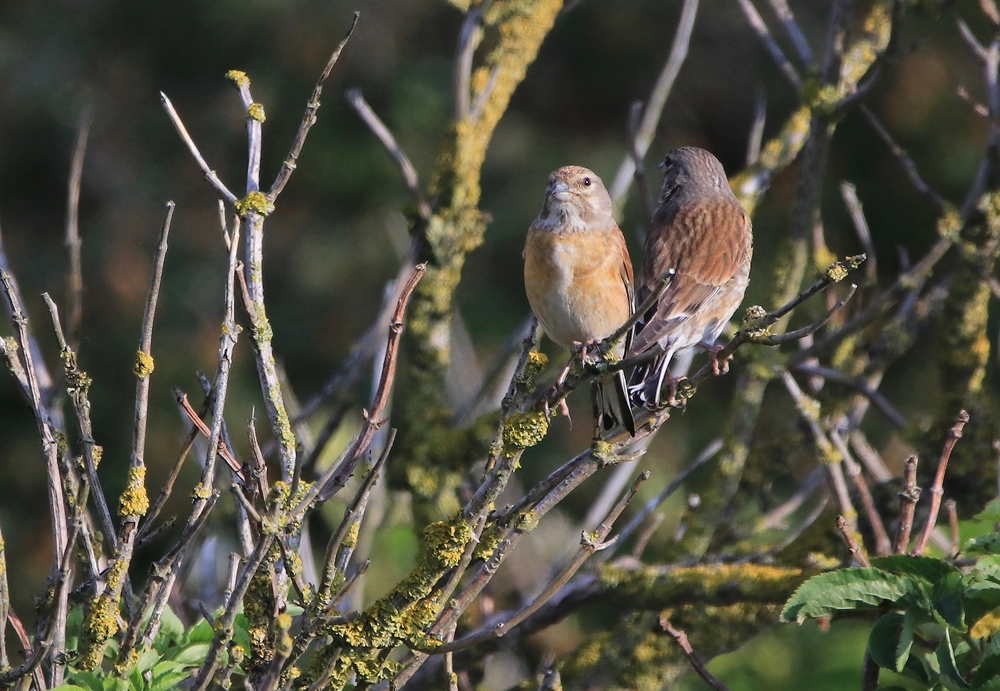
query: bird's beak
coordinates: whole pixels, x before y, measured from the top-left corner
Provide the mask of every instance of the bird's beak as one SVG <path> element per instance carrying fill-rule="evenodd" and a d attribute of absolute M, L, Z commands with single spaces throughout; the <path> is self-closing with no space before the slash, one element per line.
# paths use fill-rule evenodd
<path fill-rule="evenodd" d="M 549 195 L 560 201 L 568 201 L 571 196 L 569 192 L 569 186 L 564 180 L 557 180 L 549 186 Z"/>

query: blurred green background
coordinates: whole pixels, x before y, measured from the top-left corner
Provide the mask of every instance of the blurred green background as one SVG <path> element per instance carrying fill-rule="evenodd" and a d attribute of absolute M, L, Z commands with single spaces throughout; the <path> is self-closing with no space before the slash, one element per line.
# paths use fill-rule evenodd
<path fill-rule="evenodd" d="M 265 280 L 276 349 L 301 400 L 314 394 L 369 325 L 408 240 L 402 208 L 409 200 L 395 165 L 343 99 L 344 89 L 358 86 L 407 151 L 425 183 L 453 110 L 452 67 L 461 14 L 441 0 L 322 2 L 302 0 L 144 0 L 39 0 L 0 3 L 0 212 L 3 241 L 51 368 L 58 360 L 39 294 L 48 290 L 66 311 L 65 195 L 77 119 L 88 105 L 94 107 L 80 209 L 85 296 L 80 362 L 96 380 L 91 391 L 96 439 L 106 447 L 101 473 L 109 498 L 120 493 L 130 450 L 134 384 L 132 367 L 157 233 L 167 199 L 177 203 L 153 343 L 155 360 L 147 457 L 150 486 L 155 493 L 185 434 L 170 393 L 174 385 L 198 396 L 197 369 L 212 375 L 216 365 L 226 258 L 217 219 L 216 199 L 160 108 L 158 90 L 169 95 L 210 164 L 239 196 L 245 171 L 246 134 L 239 100 L 223 73 L 234 68 L 249 73 L 255 99 L 266 108 L 262 182 L 270 183 L 287 151 L 316 78 L 358 8 L 359 26 L 326 86 L 318 121 L 265 233 Z M 483 368 L 529 311 L 522 284 L 521 249 L 526 228 L 540 207 L 547 172 L 569 163 L 589 166 L 610 183 L 625 151 L 626 115 L 633 100 L 646 98 L 669 52 L 681 5 L 679 0 L 586 0 L 569 2 L 497 130 L 484 168 L 482 208 L 493 216 L 484 244 L 470 256 L 458 297 L 476 368 Z M 960 201 L 984 149 L 986 123 L 955 91 L 961 85 L 982 101 L 981 70 L 958 35 L 953 17 L 963 15 L 982 36 L 987 30 L 974 0 L 966 0 L 935 16 L 936 1 L 920 4 L 904 35 L 916 48 L 890 70 L 870 105 L 912 155 L 929 183 L 951 201 Z M 672 146 L 695 144 L 713 150 L 732 175 L 743 166 L 756 100 L 767 97 L 766 137 L 776 133 L 796 101 L 732 0 L 702 0 L 688 57 L 671 95 L 647 162 L 652 165 Z M 883 282 L 897 271 L 900 247 L 917 258 L 935 237 L 933 212 L 904 179 L 895 160 L 859 115 L 852 114 L 839 126 L 832 152 L 823 205 L 827 242 L 837 255 L 861 251 L 835 187 L 843 178 L 856 184 L 873 232 Z M 0 377 L 0 522 L 6 539 L 14 607 L 26 620 L 49 567 L 51 552 L 42 460 L 33 422 L 9 375 Z M 848 621 L 824 635 L 813 628 L 781 630 L 712 665 L 734 689 L 855 688 L 858 683 L 865 625 Z M 642 464 L 655 472 L 649 494 L 717 434 L 735 377 L 713 381 L 661 435 Z M 790 219 L 797 179 L 794 165 L 777 177 L 755 217 L 756 251 L 747 305 L 763 301 L 770 252 Z M 934 386 L 917 350 L 890 371 L 882 390 L 907 414 L 921 421 Z M 560 420 L 544 443 L 526 455 L 522 483 L 530 483 L 586 444 L 590 431 L 580 411 L 575 429 Z M 239 431 L 262 399 L 246 337 L 238 345 L 226 418 Z M 381 534 L 367 597 L 377 596 L 405 571 L 414 549 L 412 534 L 396 529 Z M 533 548 L 545 564 L 552 560 L 542 543 L 570 545 L 577 523 L 601 487 L 597 478 L 571 497 Z M 790 2 L 815 51 L 820 49 L 829 2 L 802 0 Z M 895 468 L 906 455 L 907 446 L 873 415 L 869 431 Z M 640 209 L 633 196 L 620 221 L 638 264 Z M 172 509 L 182 513 L 196 470 L 190 463 Z M 681 498 L 650 547 L 669 543 Z M 563 648 L 588 627 L 575 619 L 561 628 Z M 570 400 L 577 411 L 589 410 L 584 398 Z"/>

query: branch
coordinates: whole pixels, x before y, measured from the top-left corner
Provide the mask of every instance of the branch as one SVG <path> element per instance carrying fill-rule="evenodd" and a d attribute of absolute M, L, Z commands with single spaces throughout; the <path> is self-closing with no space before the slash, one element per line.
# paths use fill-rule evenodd
<path fill-rule="evenodd" d="M 943 493 L 943 481 L 951 454 L 958 440 L 962 437 L 964 426 L 969 422 L 969 414 L 963 409 L 958 415 L 957 420 L 950 430 L 949 435 L 942 450 L 933 484 L 930 489 L 931 495 L 931 507 L 923 530 L 911 552 L 913 556 L 922 555 L 936 525 Z"/>
<path fill-rule="evenodd" d="M 674 628 L 666 616 L 661 615 L 659 622 L 661 627 L 674 638 L 675 641 L 680 645 L 696 673 L 715 691 L 729 691 L 727 687 L 711 674 L 700 660 L 693 649 L 684 631 Z"/>
<path fill-rule="evenodd" d="M 636 132 L 634 149 L 626 154 L 616 174 L 610 189 L 610 196 L 617 207 L 626 196 L 636 170 L 636 159 L 643 159 L 652 142 L 665 105 L 673 85 L 686 58 L 699 4 L 698 0 L 684 0 L 679 21 L 669 56 L 647 101 L 645 111 Z"/>
<path fill-rule="evenodd" d="M 901 503 L 901 509 L 899 529 L 894 553 L 898 555 L 905 554 L 908 547 L 914 516 L 915 506 L 922 490 L 916 486 L 917 456 L 911 456 L 906 461 L 904 467 L 904 487 L 900 493 Z"/>
<path fill-rule="evenodd" d="M 84 160 L 89 133 L 92 121 L 92 108 L 88 105 L 81 114 L 78 122 L 76 142 L 72 159 L 68 190 L 66 228 L 65 242 L 69 255 L 69 265 L 68 286 L 70 310 L 70 320 L 69 324 L 70 342 L 76 350 L 79 342 L 82 313 L 82 300 L 83 286 L 81 262 L 81 241 L 79 233 L 79 204 Z"/>
<path fill-rule="evenodd" d="M 164 93 L 160 91 L 161 104 L 170 118 L 183 142 L 187 145 L 189 151 L 209 182 L 224 199 L 231 204 L 235 204 L 237 197 L 226 186 L 217 175 L 215 171 L 210 168 L 194 142 L 170 100 Z"/>
<path fill-rule="evenodd" d="M 320 106 L 320 98 L 324 84 L 339 59 L 340 55 L 353 33 L 361 12 L 355 11 L 353 17 L 352 23 L 347 33 L 335 49 L 316 83 L 288 155 L 283 162 L 280 170 L 267 195 L 268 200 L 273 203 L 283 190 L 296 166 L 297 161 L 309 132 L 316 121 L 316 113 Z"/>
<path fill-rule="evenodd" d="M 360 89 L 351 89 L 346 92 L 347 100 L 369 128 L 382 143 L 396 162 L 399 167 L 412 198 L 419 212 L 421 219 L 425 222 L 430 219 L 432 212 L 430 206 L 423 197 L 419 184 L 419 179 L 416 171 L 409 159 L 399 146 L 392 134 L 389 130 L 364 99 Z"/>

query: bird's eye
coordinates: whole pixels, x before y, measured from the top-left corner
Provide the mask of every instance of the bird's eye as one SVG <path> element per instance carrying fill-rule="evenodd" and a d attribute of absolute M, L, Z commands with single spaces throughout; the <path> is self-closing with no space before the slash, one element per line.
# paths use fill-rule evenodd
<path fill-rule="evenodd" d="M 589 177 L 585 177 L 583 180 L 583 184 L 586 186 L 590 186 L 591 184 L 591 180 Z"/>

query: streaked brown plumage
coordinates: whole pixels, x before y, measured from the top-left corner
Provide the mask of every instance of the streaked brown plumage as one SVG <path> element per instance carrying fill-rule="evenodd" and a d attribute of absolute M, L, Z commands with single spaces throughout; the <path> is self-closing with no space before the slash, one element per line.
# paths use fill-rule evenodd
<path fill-rule="evenodd" d="M 632 378 L 632 389 L 639 401 L 649 407 L 659 406 L 664 380 L 668 383 L 672 400 L 676 384 L 669 371 L 671 363 L 691 354 L 696 346 L 711 347 L 742 301 L 748 282 L 752 251 L 752 229 L 749 217 L 730 188 L 723 166 L 710 152 L 694 147 L 683 147 L 669 152 L 664 162 L 664 182 L 658 208 L 644 246 L 644 256 L 636 300 L 638 304 L 651 292 L 665 271 L 672 269 L 677 272 L 655 306 L 639 323 L 628 355 L 636 355 L 655 349 L 663 351 L 650 365 L 637 368 Z M 709 348 L 714 359 L 715 349 Z"/>
<path fill-rule="evenodd" d="M 531 308 L 544 329 L 554 341 L 567 348 L 602 340 L 613 333 L 630 317 L 633 308 L 632 265 L 623 236 L 613 217 L 611 199 L 601 179 L 590 170 L 577 166 L 566 166 L 551 173 L 543 208 L 528 230 L 525 248 L 525 288 Z M 624 375 L 620 373 L 615 378 L 620 401 L 626 409 L 613 412 L 607 422 L 620 415 L 632 432 Z M 624 345 L 618 354 L 624 354 Z"/>

